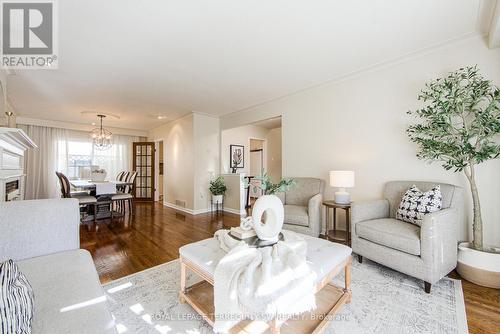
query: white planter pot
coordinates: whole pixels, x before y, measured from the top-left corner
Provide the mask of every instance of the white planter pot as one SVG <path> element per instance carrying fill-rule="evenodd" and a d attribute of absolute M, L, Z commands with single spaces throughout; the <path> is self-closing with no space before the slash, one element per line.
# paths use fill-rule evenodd
<path fill-rule="evenodd" d="M 252 210 L 253 225 L 256 233 L 259 239 L 267 241 L 278 241 L 280 233 L 282 229 L 284 220 L 284 209 L 283 204 L 277 196 L 273 195 L 263 195 L 256 201 Z M 265 222 L 264 224 L 263 217 L 265 213 Z"/>
<path fill-rule="evenodd" d="M 212 195 L 212 203 L 215 204 L 219 204 L 223 203 L 223 195 Z"/>
<path fill-rule="evenodd" d="M 457 271 L 462 278 L 479 285 L 497 289 L 500 289 L 500 253 L 491 253 L 479 251 L 472 248 L 470 243 L 466 242 L 461 242 L 458 247 L 458 258 Z"/>

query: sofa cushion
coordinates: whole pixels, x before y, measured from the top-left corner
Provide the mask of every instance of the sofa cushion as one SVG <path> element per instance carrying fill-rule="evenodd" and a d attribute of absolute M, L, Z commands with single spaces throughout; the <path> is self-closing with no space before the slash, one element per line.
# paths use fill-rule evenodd
<path fill-rule="evenodd" d="M 49 333 L 53 334 L 62 333 L 116 333 L 113 320 L 107 308 L 106 297 L 103 291 L 90 254 L 84 250 L 72 250 L 25 260 L 17 262 L 19 267 L 32 285 L 35 296 L 35 309 L 32 333 Z"/>
<path fill-rule="evenodd" d="M 31 333 L 32 324 L 34 309 L 34 296 L 32 288 L 25 275 L 20 270 L 18 266 L 11 260 L 0 264 L 0 325 L 1 333 Z"/>
<path fill-rule="evenodd" d="M 292 205 L 307 206 L 310 199 L 317 194 L 323 193 L 324 181 L 320 179 L 314 178 L 293 178 L 297 183 L 286 192 L 285 200 L 285 204 Z"/>
<path fill-rule="evenodd" d="M 359 237 L 384 246 L 411 254 L 419 256 L 421 248 L 420 245 L 420 227 L 415 225 L 390 218 L 380 219 L 370 220 L 358 223 L 355 226 L 355 232 Z"/>
<path fill-rule="evenodd" d="M 284 205 L 284 223 L 287 224 L 303 226 L 309 226 L 309 218 L 307 210 L 307 207 L 303 206 L 291 205 Z"/>

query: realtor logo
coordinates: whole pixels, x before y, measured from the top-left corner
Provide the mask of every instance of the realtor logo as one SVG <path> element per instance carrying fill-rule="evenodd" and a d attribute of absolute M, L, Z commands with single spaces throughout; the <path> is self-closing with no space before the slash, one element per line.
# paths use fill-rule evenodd
<path fill-rule="evenodd" d="M 57 57 L 55 53 L 55 31 L 55 4 L 53 0 L 37 1 L 33 1 L 28 2 L 15 0 L 1 0 L 2 20 L 2 68 L 29 69 L 43 69 L 54 68 L 57 63 Z"/>

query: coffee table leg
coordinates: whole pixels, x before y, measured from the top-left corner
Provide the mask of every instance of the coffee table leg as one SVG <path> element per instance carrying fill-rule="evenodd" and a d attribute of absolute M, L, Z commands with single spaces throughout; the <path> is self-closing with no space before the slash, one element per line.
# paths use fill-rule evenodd
<path fill-rule="evenodd" d="M 345 267 L 345 284 L 344 293 L 348 293 L 349 295 L 347 300 L 346 303 L 350 303 L 352 298 L 352 295 L 350 287 L 351 281 L 351 269 L 352 257 L 350 257 Z"/>
<path fill-rule="evenodd" d="M 181 274 L 180 287 L 180 291 L 179 300 L 181 304 L 184 304 L 186 301 L 184 297 L 184 293 L 186 292 L 186 286 L 187 274 L 186 276 L 187 269 L 185 264 L 181 261 Z"/>
<path fill-rule="evenodd" d="M 270 322 L 270 329 L 272 334 L 280 334 L 280 326 L 279 322 L 275 319 Z"/>

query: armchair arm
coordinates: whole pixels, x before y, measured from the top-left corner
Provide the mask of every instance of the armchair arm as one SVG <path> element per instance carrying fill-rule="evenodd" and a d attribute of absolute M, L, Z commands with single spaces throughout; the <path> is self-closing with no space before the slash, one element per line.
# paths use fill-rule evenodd
<path fill-rule="evenodd" d="M 353 225 L 352 230 L 354 230 L 354 225 L 359 222 L 375 219 L 385 218 L 389 218 L 389 202 L 384 199 L 382 200 L 375 200 L 359 202 L 354 202 L 351 209 L 351 224 Z"/>
<path fill-rule="evenodd" d="M 78 200 L 74 199 L 52 199 L 44 200 L 14 201 L 0 204 L 0 262 L 8 259 L 19 260 L 50 254 L 62 251 L 80 249 L 80 243 L 79 234 L 80 218 Z"/>
<path fill-rule="evenodd" d="M 430 269 L 435 276 L 448 274 L 441 271 L 442 268 L 455 267 L 457 260 L 457 244 L 458 212 L 456 209 L 449 208 L 425 215 L 421 227 L 421 258 L 429 265 L 425 266 Z"/>
<path fill-rule="evenodd" d="M 313 235 L 319 235 L 321 231 L 322 227 L 322 218 L 321 214 L 323 197 L 321 193 L 314 195 L 309 201 L 308 206 L 309 226 L 313 231 Z"/>

